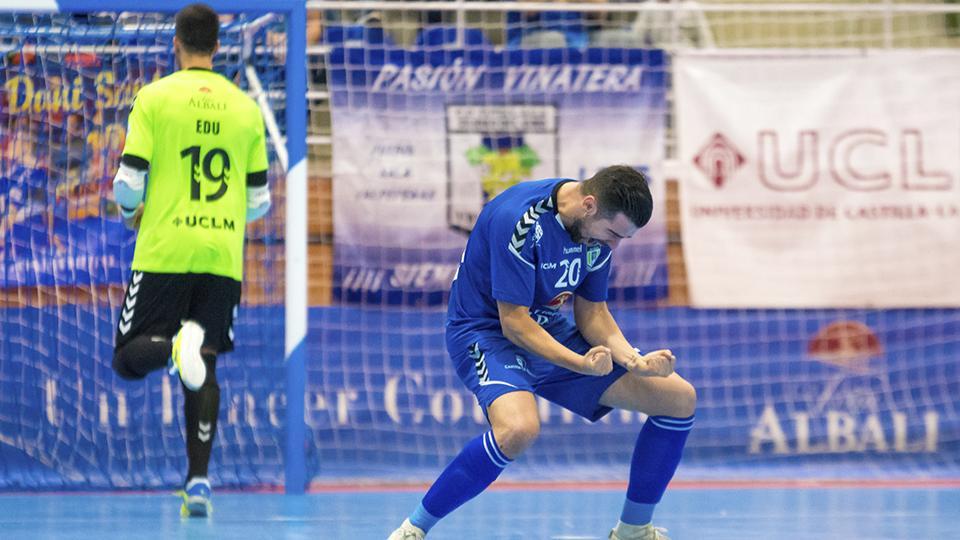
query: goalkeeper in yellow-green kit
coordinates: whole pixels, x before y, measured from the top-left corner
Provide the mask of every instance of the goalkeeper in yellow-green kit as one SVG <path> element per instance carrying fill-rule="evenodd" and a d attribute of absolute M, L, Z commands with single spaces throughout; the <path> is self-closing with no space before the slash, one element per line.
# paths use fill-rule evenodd
<path fill-rule="evenodd" d="M 142 379 L 150 372 L 169 366 L 171 373 L 178 372 L 184 388 L 186 441 L 189 466 L 183 491 L 182 515 L 205 516 L 210 512 L 211 491 L 207 470 L 217 426 L 220 393 L 215 370 L 217 354 L 233 350 L 233 324 L 241 294 L 245 224 L 264 215 L 271 206 L 267 180 L 268 165 L 262 116 L 255 102 L 230 81 L 213 71 L 213 57 L 219 46 L 219 19 L 216 11 L 203 4 L 191 4 L 176 13 L 174 47 L 179 70 L 140 89 L 129 116 L 125 147 L 112 189 L 127 227 L 138 229 L 131 275 L 118 321 L 113 368 L 123 379 Z"/>

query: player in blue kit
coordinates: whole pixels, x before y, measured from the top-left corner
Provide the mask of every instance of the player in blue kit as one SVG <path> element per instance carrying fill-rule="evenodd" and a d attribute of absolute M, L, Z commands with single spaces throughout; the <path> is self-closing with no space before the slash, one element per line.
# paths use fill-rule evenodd
<path fill-rule="evenodd" d="M 652 527 L 651 517 L 678 465 L 694 416 L 696 393 L 692 385 L 674 372 L 675 358 L 669 349 L 640 354 L 624 337 L 606 304 L 612 250 L 624 239 L 632 237 L 652 216 L 652 200 L 645 175 L 627 166 L 611 166 L 584 181 L 551 179 L 521 183 L 506 190 L 484 207 L 471 234 L 451 290 L 446 327 L 446 345 L 462 381 L 476 396 L 492 429 L 470 441 L 433 484 L 418 507 L 390 536 L 388 540 L 421 540 L 439 520 L 481 492 L 538 437 L 540 425 L 534 394 L 548 399 L 594 422 L 615 408 L 647 413 L 649 417 L 638 437 L 632 459 L 627 494 L 619 522 L 608 537 L 615 540 L 668 540 L 661 529 Z M 573 297 L 574 322 L 560 314 L 559 308 Z"/>

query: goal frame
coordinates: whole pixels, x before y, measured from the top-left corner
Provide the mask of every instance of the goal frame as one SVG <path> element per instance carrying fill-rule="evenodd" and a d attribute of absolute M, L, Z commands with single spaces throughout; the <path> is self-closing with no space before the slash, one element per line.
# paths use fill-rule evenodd
<path fill-rule="evenodd" d="M 285 169 L 286 199 L 284 220 L 285 264 L 284 302 L 285 312 L 285 372 L 286 414 L 284 460 L 284 491 L 289 494 L 303 494 L 306 486 L 304 401 L 307 316 L 307 240 L 306 85 L 306 4 L 301 0 L 272 0 L 268 3 L 254 0 L 204 0 L 219 13 L 242 13 L 254 14 L 277 13 L 287 16 L 287 31 L 285 67 L 285 118 L 286 130 L 285 149 L 289 160 Z M 124 11 L 174 13 L 191 2 L 182 0 L 0 0 L 0 12 L 49 13 L 100 12 L 119 12 Z"/>

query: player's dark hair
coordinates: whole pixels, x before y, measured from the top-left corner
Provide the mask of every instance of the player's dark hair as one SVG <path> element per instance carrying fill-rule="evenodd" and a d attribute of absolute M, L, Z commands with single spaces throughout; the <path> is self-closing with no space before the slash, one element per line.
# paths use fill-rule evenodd
<path fill-rule="evenodd" d="M 210 6 L 200 3 L 195 3 L 182 8 L 175 16 L 175 35 L 187 53 L 196 54 L 213 54 L 217 45 L 220 25 L 218 15 Z"/>
<path fill-rule="evenodd" d="M 600 212 L 603 217 L 610 218 L 620 211 L 638 227 L 642 227 L 650 220 L 653 209 L 653 202 L 647 178 L 643 173 L 625 165 L 617 165 L 604 168 L 591 177 L 580 184 L 582 195 L 593 195 L 597 199 Z"/>

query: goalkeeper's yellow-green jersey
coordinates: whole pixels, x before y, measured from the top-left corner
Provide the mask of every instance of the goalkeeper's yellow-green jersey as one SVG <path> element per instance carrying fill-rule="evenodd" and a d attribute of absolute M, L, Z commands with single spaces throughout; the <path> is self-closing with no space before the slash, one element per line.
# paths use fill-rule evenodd
<path fill-rule="evenodd" d="M 247 206 L 246 175 L 265 172 L 268 166 L 262 115 L 255 102 L 229 80 L 212 71 L 201 69 L 180 70 L 144 87 L 138 92 L 129 116 L 124 153 L 150 162 L 142 216 L 132 264 L 132 270 L 160 273 L 208 273 L 242 280 L 243 251 Z"/>

